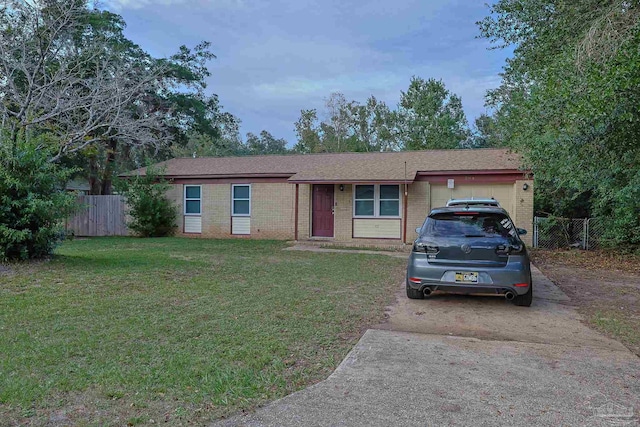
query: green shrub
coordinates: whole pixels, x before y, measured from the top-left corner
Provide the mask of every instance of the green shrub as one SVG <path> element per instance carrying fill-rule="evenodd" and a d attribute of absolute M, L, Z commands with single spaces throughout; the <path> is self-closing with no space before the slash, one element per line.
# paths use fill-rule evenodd
<path fill-rule="evenodd" d="M 0 261 L 21 260 L 44 257 L 52 253 L 53 249 L 64 239 L 64 220 L 72 211 L 75 205 L 75 195 L 64 192 L 64 184 L 74 171 L 49 161 L 52 153 L 47 148 L 46 142 L 37 138 L 31 142 L 26 142 L 23 135 L 19 135 L 17 141 L 9 140 L 4 132 L 0 132 Z"/>
<path fill-rule="evenodd" d="M 615 190 L 599 192 L 601 196 L 594 201 L 594 211 L 603 223 L 602 245 L 606 247 L 612 247 L 622 252 L 631 252 L 640 253 L 640 170 L 637 170 L 630 178 L 619 184 Z"/>
<path fill-rule="evenodd" d="M 127 199 L 131 220 L 127 224 L 129 228 L 141 237 L 161 237 L 173 235 L 176 228 L 175 224 L 177 213 L 175 205 L 166 197 L 166 193 L 170 186 L 168 182 L 160 176 L 160 171 L 148 166 L 145 175 L 138 175 L 129 179 L 121 180 L 118 185 L 119 190 Z"/>

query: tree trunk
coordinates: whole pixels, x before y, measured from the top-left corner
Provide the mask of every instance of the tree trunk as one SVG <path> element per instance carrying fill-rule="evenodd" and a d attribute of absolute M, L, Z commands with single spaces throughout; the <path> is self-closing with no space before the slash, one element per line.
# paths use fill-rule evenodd
<path fill-rule="evenodd" d="M 108 143 L 107 155 L 105 165 L 104 173 L 103 173 L 101 189 L 101 194 L 106 195 L 112 194 L 113 170 L 115 164 L 117 148 L 117 141 L 118 140 L 111 138 Z"/>
<path fill-rule="evenodd" d="M 101 195 L 101 187 L 100 182 L 98 178 L 98 174 L 97 157 L 93 155 L 89 157 L 89 195 Z"/>

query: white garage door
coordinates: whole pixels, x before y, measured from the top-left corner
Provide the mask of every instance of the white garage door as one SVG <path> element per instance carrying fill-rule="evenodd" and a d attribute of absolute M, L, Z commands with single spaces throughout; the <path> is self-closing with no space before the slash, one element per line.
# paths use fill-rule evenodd
<path fill-rule="evenodd" d="M 453 198 L 457 199 L 464 198 L 490 198 L 492 197 L 498 201 L 502 207 L 508 211 L 511 217 L 514 217 L 514 184 L 478 184 L 468 185 L 470 184 L 457 185 L 452 189 L 447 188 L 447 184 L 435 184 L 431 186 L 431 208 L 445 206 L 448 200 Z"/>

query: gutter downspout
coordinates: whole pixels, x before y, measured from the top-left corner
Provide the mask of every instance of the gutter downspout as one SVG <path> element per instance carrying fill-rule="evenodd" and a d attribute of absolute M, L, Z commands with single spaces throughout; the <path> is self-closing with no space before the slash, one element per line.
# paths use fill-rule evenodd
<path fill-rule="evenodd" d="M 298 229 L 299 207 L 299 184 L 295 183 L 295 200 L 294 219 L 295 223 L 294 230 L 294 240 L 298 242 L 298 236 L 299 232 Z"/>
<path fill-rule="evenodd" d="M 405 184 L 404 200 L 403 229 L 403 244 L 407 243 L 406 242 L 407 230 L 407 214 L 408 208 L 407 210 L 408 200 L 408 191 L 407 184 Z"/>
<path fill-rule="evenodd" d="M 404 164 L 405 170 L 404 196 L 403 198 L 404 200 L 404 209 L 403 218 L 403 246 L 406 242 L 407 228 L 407 212 L 408 198 L 407 175 L 407 164 L 405 160 Z"/>

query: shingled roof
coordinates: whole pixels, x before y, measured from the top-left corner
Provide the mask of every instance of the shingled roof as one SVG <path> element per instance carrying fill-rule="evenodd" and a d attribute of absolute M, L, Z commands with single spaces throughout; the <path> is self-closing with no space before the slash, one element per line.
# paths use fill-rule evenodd
<path fill-rule="evenodd" d="M 298 183 L 321 182 L 392 182 L 413 181 L 418 173 L 465 171 L 517 171 L 521 166 L 521 157 L 507 149 L 456 149 L 454 150 L 438 150 L 362 153 L 338 153 L 295 155 L 274 155 L 231 157 L 176 158 L 155 165 L 166 169 L 166 178 L 210 178 L 273 177 L 286 177 L 291 182 Z M 125 175 L 145 174 L 147 168 L 142 168 Z"/>

